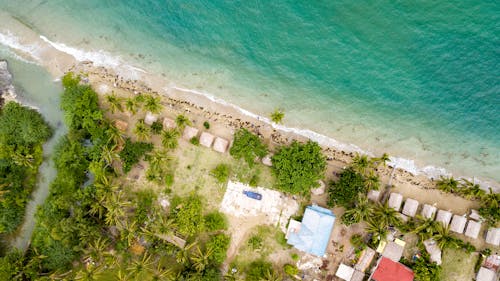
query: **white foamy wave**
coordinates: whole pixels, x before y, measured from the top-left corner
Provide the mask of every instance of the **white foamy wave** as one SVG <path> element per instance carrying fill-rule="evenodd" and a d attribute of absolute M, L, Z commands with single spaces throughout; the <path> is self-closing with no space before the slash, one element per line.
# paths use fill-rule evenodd
<path fill-rule="evenodd" d="M 274 128 L 278 130 L 303 136 L 317 142 L 321 145 L 336 148 L 336 149 L 348 152 L 354 152 L 367 155 L 373 158 L 374 154 L 368 151 L 363 150 L 354 144 L 348 144 L 340 142 L 332 138 L 308 129 L 302 129 L 289 127 L 272 122 L 269 118 L 261 116 L 207 93 L 200 91 L 179 87 L 172 85 L 164 89 L 167 93 L 171 89 L 179 90 L 180 91 L 205 97 L 211 101 L 234 109 L 245 115 L 271 125 Z M 400 157 L 390 156 L 388 163 L 389 166 L 398 168 L 406 171 L 414 175 L 423 175 L 431 179 L 437 179 L 441 176 L 448 177 L 452 175 L 446 169 L 429 165 L 421 168 L 420 169 L 414 160 Z M 493 186 L 490 182 L 484 181 L 480 181 L 476 179 L 475 182 L 481 185 L 483 189 L 488 189 L 490 187 L 496 192 L 500 192 L 500 188 Z"/>
<path fill-rule="evenodd" d="M 0 32 L 0 44 L 4 45 L 11 49 L 18 51 L 33 58 L 33 59 L 40 62 L 40 57 L 38 56 L 38 52 L 40 48 L 37 44 L 27 45 L 20 43 L 20 39 L 9 32 L 4 33 Z M 14 53 L 12 54 L 15 58 L 25 62 L 34 63 Z"/>

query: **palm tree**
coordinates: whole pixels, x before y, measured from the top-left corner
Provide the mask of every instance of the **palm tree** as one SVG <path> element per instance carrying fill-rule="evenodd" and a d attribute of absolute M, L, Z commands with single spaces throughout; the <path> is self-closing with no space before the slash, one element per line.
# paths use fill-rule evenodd
<path fill-rule="evenodd" d="M 107 178 L 106 168 L 104 162 L 102 161 L 92 161 L 89 165 L 89 171 L 94 175 L 94 179 L 96 183 L 110 182 L 109 181 Z"/>
<path fill-rule="evenodd" d="M 141 259 L 138 259 L 132 262 L 132 263 L 127 269 L 130 273 L 132 276 L 136 277 L 140 274 L 148 270 L 151 266 L 153 262 L 151 261 L 151 257 L 146 251 L 142 257 Z"/>
<path fill-rule="evenodd" d="M 159 97 L 154 97 L 150 95 L 147 95 L 145 98 L 145 102 L 144 107 L 146 110 L 156 114 L 160 112 L 162 109 L 162 108 Z"/>
<path fill-rule="evenodd" d="M 179 264 L 188 264 L 186 263 L 190 262 L 190 251 L 197 243 L 196 241 L 192 243 L 187 245 L 183 248 L 178 251 L 176 255 L 176 262 Z"/>
<path fill-rule="evenodd" d="M 156 268 L 148 270 L 151 272 L 152 278 L 153 281 L 161 281 L 159 280 L 173 281 L 175 280 L 174 277 L 173 273 L 171 269 L 166 269 L 162 266 L 160 262 L 158 262 Z"/>
<path fill-rule="evenodd" d="M 444 192 L 453 193 L 457 191 L 458 185 L 458 181 L 456 180 L 452 177 L 446 178 L 442 176 L 441 175 L 440 180 L 439 179 L 436 183 L 437 188 L 442 191 Z"/>
<path fill-rule="evenodd" d="M 371 165 L 371 161 L 369 159 L 367 155 L 360 155 L 358 152 L 355 157 L 353 159 L 352 166 L 354 170 L 360 174 L 365 175 L 367 170 L 368 169 L 369 169 Z"/>
<path fill-rule="evenodd" d="M 130 278 L 127 273 L 126 273 L 121 269 L 119 269 L 117 273 L 116 280 L 119 281 L 126 281 L 130 280 Z"/>
<path fill-rule="evenodd" d="M 423 241 L 428 239 L 432 237 L 437 230 L 439 222 L 436 221 L 431 218 L 426 218 L 420 215 L 416 216 L 418 224 L 414 229 L 414 230 L 411 232 L 419 235 L 421 240 Z"/>
<path fill-rule="evenodd" d="M 390 159 L 390 157 L 387 153 L 383 153 L 383 155 L 381 157 L 377 158 L 378 165 L 379 164 L 383 164 L 384 167 L 386 167 L 387 163 Z"/>
<path fill-rule="evenodd" d="M 125 207 L 129 206 L 130 203 L 123 198 L 124 196 L 122 190 L 114 192 L 109 196 L 108 195 L 105 202 L 104 200 L 104 205 L 106 209 L 105 220 L 105 224 L 112 226 L 120 225 L 122 219 L 125 215 Z"/>
<path fill-rule="evenodd" d="M 136 125 L 134 129 L 134 133 L 138 138 L 140 140 L 146 140 L 149 136 L 150 133 L 149 130 L 148 126 L 144 123 L 144 120 L 139 120 Z"/>
<path fill-rule="evenodd" d="M 195 269 L 197 272 L 201 272 L 205 270 L 205 268 L 209 265 L 210 261 L 210 259 L 213 253 L 213 249 L 207 249 L 204 254 L 199 246 L 197 246 L 195 251 L 191 257 L 192 265 Z"/>
<path fill-rule="evenodd" d="M 383 240 L 387 237 L 387 235 L 389 232 L 386 224 L 382 222 L 372 218 L 370 218 L 367 222 L 366 232 L 372 235 L 372 240 L 375 244 Z"/>
<path fill-rule="evenodd" d="M 179 133 L 177 130 L 173 129 L 167 129 L 162 132 L 162 143 L 163 147 L 169 149 L 173 149 L 177 148 L 178 144 L 177 138 L 179 137 Z"/>
<path fill-rule="evenodd" d="M 117 160 L 121 159 L 120 158 L 119 154 L 116 151 L 116 145 L 114 145 L 111 147 L 107 145 L 105 145 L 102 147 L 101 156 L 101 162 L 102 160 L 105 164 L 105 168 L 110 167 L 112 166 L 114 161 Z"/>
<path fill-rule="evenodd" d="M 283 277 L 279 274 L 273 270 L 269 270 L 269 268 L 265 273 L 263 279 L 261 280 L 266 281 L 282 281 L 283 279 Z"/>
<path fill-rule="evenodd" d="M 378 190 L 380 186 L 380 181 L 379 177 L 374 171 L 370 171 L 369 175 L 365 178 L 364 184 L 368 191 L 369 190 Z"/>
<path fill-rule="evenodd" d="M 399 217 L 399 213 L 394 209 L 385 204 L 378 203 L 375 207 L 374 213 L 374 217 L 376 217 L 378 222 L 382 224 L 393 226 L 398 226 L 401 222 Z"/>
<path fill-rule="evenodd" d="M 123 110 L 121 102 L 122 102 L 122 99 L 116 96 L 114 92 L 113 93 L 105 97 L 109 106 L 109 108 L 112 114 L 118 111 L 122 112 Z"/>
<path fill-rule="evenodd" d="M 99 280 L 100 276 L 103 272 L 103 267 L 101 266 L 95 266 L 91 264 L 90 264 L 79 271 L 78 271 L 74 279 L 74 280 L 83 281 L 90 281 Z"/>
<path fill-rule="evenodd" d="M 14 151 L 11 155 L 13 161 L 16 165 L 25 167 L 29 168 L 33 168 L 34 156 L 28 153 L 26 153 L 24 154 L 18 151 Z"/>
<path fill-rule="evenodd" d="M 192 125 L 191 121 L 186 117 L 183 115 L 181 114 L 177 116 L 175 121 L 177 126 L 180 130 L 184 129 L 187 125 L 188 126 Z"/>
<path fill-rule="evenodd" d="M 135 98 L 128 98 L 127 100 L 126 98 L 125 106 L 127 110 L 128 111 L 133 115 L 135 115 L 137 112 L 139 105 L 139 104 Z"/>
<path fill-rule="evenodd" d="M 118 148 L 118 146 L 121 146 L 125 141 L 124 135 L 122 133 L 116 126 L 112 125 L 109 125 L 107 130 L 106 133 L 107 133 L 109 137 L 107 141 L 109 143 L 108 144 L 112 143 L 114 144 L 113 148 L 114 147 Z"/>
<path fill-rule="evenodd" d="M 448 226 L 444 226 L 442 223 L 438 223 L 436 229 L 436 231 L 432 237 L 436 242 L 437 244 L 442 250 L 446 247 L 455 247 L 458 245 L 456 239 L 450 235 L 449 228 Z"/>
<path fill-rule="evenodd" d="M 284 119 L 285 113 L 280 109 L 275 109 L 271 114 L 271 121 L 278 124 L 281 123 L 282 123 L 283 117 Z"/>
<path fill-rule="evenodd" d="M 361 193 L 358 197 L 355 208 L 350 209 L 346 211 L 354 220 L 358 222 L 363 221 L 368 219 L 368 218 L 373 212 L 372 204 L 368 201 L 367 197 L 362 194 Z"/>
<path fill-rule="evenodd" d="M 131 222 L 128 221 L 130 220 L 124 219 L 120 227 L 121 231 L 120 234 L 122 239 L 127 241 L 127 245 L 130 247 L 133 243 L 136 238 L 137 224 L 138 223 L 134 220 Z"/>
<path fill-rule="evenodd" d="M 0 186 L 0 201 L 3 201 L 3 198 L 6 194 L 10 192 L 10 190 L 4 188 L 12 186 L 11 185 L 11 183 L 1 183 Z"/>
<path fill-rule="evenodd" d="M 90 243 L 89 247 L 84 250 L 85 255 L 91 258 L 92 258 L 92 260 L 97 262 L 98 261 L 102 258 L 102 254 L 109 245 L 109 240 L 105 238 L 101 237 L 100 237 Z"/>
<path fill-rule="evenodd" d="M 462 195 L 467 199 L 471 199 L 474 198 L 479 199 L 484 195 L 487 193 L 483 190 L 482 190 L 480 185 L 463 178 L 461 179 L 462 183 L 459 192 Z"/>

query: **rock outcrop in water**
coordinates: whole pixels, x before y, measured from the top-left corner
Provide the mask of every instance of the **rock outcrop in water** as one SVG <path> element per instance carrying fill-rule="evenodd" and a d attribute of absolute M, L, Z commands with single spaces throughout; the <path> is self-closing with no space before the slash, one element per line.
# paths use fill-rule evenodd
<path fill-rule="evenodd" d="M 16 94 L 14 86 L 12 84 L 12 75 L 9 71 L 8 68 L 8 64 L 6 60 L 0 60 L 0 107 L 2 107 L 5 101 L 13 100 L 16 98 Z"/>

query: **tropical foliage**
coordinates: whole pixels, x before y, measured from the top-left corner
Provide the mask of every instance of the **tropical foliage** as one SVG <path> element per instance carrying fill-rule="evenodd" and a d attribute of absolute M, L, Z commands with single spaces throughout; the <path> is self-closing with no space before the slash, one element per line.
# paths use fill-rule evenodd
<path fill-rule="evenodd" d="M 247 162 L 250 167 L 252 167 L 254 163 L 256 158 L 260 158 L 264 157 L 267 153 L 267 149 L 259 137 L 251 133 L 247 129 L 243 128 L 237 131 L 234 135 L 234 141 L 232 146 L 230 150 L 230 153 L 234 158 L 239 159 L 243 158 Z"/>
<path fill-rule="evenodd" d="M 328 206 L 334 206 L 339 205 L 348 208 L 354 207 L 355 201 L 358 197 L 358 194 L 366 194 L 367 188 L 365 181 L 362 175 L 351 168 L 346 168 L 339 176 L 339 181 L 333 181 L 329 184 L 328 195 L 329 193 L 328 202 Z"/>
<path fill-rule="evenodd" d="M 128 137 L 125 141 L 125 145 L 123 149 L 119 154 L 123 162 L 123 172 L 128 173 L 134 165 L 140 161 L 141 157 L 145 155 L 145 154 L 153 149 L 153 145 L 149 143 L 141 142 L 133 142 Z"/>
<path fill-rule="evenodd" d="M 285 115 L 285 113 L 280 109 L 275 109 L 271 114 L 271 121 L 275 123 L 281 123 Z"/>
<path fill-rule="evenodd" d="M 283 191 L 294 194 L 300 193 L 305 194 L 309 192 L 311 188 L 319 186 L 318 181 L 323 178 L 326 167 L 326 163 L 325 156 L 322 154 L 320 146 L 315 142 L 309 141 L 305 144 L 294 141 L 291 145 L 280 147 L 272 158 L 272 165 L 273 172 L 276 177 L 276 188 Z"/>

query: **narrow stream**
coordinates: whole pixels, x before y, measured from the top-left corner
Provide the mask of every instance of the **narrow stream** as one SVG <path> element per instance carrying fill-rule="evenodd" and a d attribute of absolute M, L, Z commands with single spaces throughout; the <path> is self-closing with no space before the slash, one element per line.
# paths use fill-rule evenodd
<path fill-rule="evenodd" d="M 0 48 L 0 57 L 8 60 L 9 65 L 9 69 L 13 76 L 13 82 L 15 86 L 19 101 L 30 106 L 36 107 L 43 116 L 54 129 L 54 135 L 48 142 L 43 145 L 43 161 L 39 169 L 39 175 L 36 187 L 29 202 L 26 207 L 24 220 L 17 236 L 10 242 L 11 246 L 19 249 L 25 251 L 29 245 L 35 224 L 35 214 L 37 209 L 45 200 L 49 193 L 49 187 L 56 175 L 56 171 L 52 158 L 52 154 L 59 140 L 67 131 L 63 121 L 63 113 L 60 109 L 60 96 L 62 89 L 60 82 L 54 80 L 42 67 L 17 59 L 5 49 Z"/>

